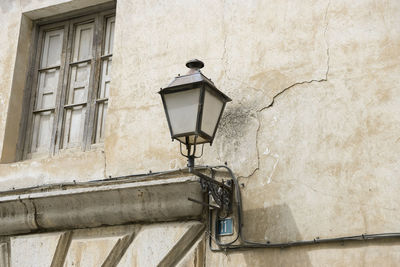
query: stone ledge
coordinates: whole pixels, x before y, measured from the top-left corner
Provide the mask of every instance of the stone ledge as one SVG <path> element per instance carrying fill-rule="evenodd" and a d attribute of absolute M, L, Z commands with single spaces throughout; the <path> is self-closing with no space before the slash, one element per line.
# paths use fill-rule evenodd
<path fill-rule="evenodd" d="M 79 185 L 71 186 L 66 189 L 62 187 L 46 191 L 28 190 L 14 194 L 0 195 L 0 235 L 8 235 L 20 233 L 27 233 L 41 231 L 96 227 L 106 225 L 117 225 L 141 222 L 154 222 L 195 219 L 200 219 L 203 207 L 186 199 L 190 197 L 201 200 L 203 196 L 197 177 L 174 177 L 145 181 L 113 182 L 99 181 L 86 186 Z"/>

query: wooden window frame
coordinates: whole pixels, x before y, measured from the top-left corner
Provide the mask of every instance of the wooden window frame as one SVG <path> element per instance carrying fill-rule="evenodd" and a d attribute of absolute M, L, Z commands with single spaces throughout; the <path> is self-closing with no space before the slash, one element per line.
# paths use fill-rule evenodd
<path fill-rule="evenodd" d="M 28 76 L 22 123 L 22 130 L 20 139 L 22 143 L 22 151 L 19 152 L 19 159 L 27 159 L 53 155 L 61 151 L 70 148 L 63 148 L 63 133 L 65 121 L 64 117 L 67 109 L 70 108 L 66 103 L 66 96 L 69 86 L 71 71 L 70 66 L 77 63 L 72 61 L 72 54 L 74 39 L 75 28 L 77 24 L 86 22 L 93 21 L 94 25 L 93 35 L 92 52 L 90 63 L 90 72 L 89 83 L 87 91 L 86 106 L 83 134 L 80 146 L 72 148 L 84 151 L 88 150 L 97 145 L 103 140 L 96 140 L 97 115 L 98 103 L 108 101 L 108 99 L 98 99 L 100 85 L 104 46 L 105 44 L 104 40 L 106 36 L 107 19 L 115 16 L 115 2 L 83 10 L 36 21 L 34 23 L 33 44 L 31 55 L 31 69 Z M 39 90 L 38 86 L 39 72 L 50 68 L 39 69 L 39 66 L 43 51 L 44 39 L 44 32 L 55 29 L 63 29 L 63 36 L 60 66 L 53 66 L 59 68 L 59 78 L 55 95 L 55 108 L 53 109 L 54 115 L 48 151 L 42 152 L 31 152 L 32 147 L 34 126 L 33 118 L 35 113 L 45 111 L 43 110 L 35 110 L 35 101 Z M 112 58 L 112 53 L 106 56 Z"/>

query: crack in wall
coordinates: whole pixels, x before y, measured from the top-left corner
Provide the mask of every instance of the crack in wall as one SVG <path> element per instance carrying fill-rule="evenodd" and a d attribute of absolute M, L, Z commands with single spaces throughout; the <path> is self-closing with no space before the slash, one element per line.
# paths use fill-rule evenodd
<path fill-rule="evenodd" d="M 103 153 L 104 161 L 104 167 L 103 174 L 105 179 L 107 178 L 107 174 L 106 172 L 107 166 L 107 162 L 105 149 L 101 152 Z"/>
<path fill-rule="evenodd" d="M 310 84 L 316 82 L 324 82 L 328 81 L 328 77 L 330 68 L 330 53 L 329 44 L 326 35 L 328 30 L 329 24 L 329 22 L 327 18 L 330 4 L 330 1 L 329 1 L 326 9 L 324 19 L 326 22 L 324 30 L 324 38 L 326 46 L 326 57 L 327 55 L 326 64 L 326 68 L 325 77 L 320 79 L 315 79 L 298 82 L 295 83 L 287 87 L 286 87 L 275 95 L 273 97 L 271 102 L 267 106 L 263 107 L 257 111 L 258 113 L 273 106 L 277 97 L 278 97 L 288 90 L 296 86 L 304 84 Z"/>
<path fill-rule="evenodd" d="M 229 64 L 227 54 L 227 45 L 226 47 L 228 35 L 227 32 L 227 23 L 225 23 L 225 19 L 226 19 L 225 15 L 226 11 L 226 1 L 224 0 L 223 2 L 223 6 L 222 19 L 224 40 L 223 43 L 223 50 L 222 59 L 221 57 L 222 62 L 225 67 L 223 69 L 225 75 L 229 80 L 229 75 L 228 75 L 226 66 Z"/>
<path fill-rule="evenodd" d="M 366 214 L 365 207 L 361 205 L 362 201 L 363 200 L 359 200 L 359 208 L 360 206 L 359 212 L 360 210 L 362 220 L 364 225 L 364 229 L 365 233 L 367 233 L 369 229 L 368 224 L 367 216 Z"/>
<path fill-rule="evenodd" d="M 325 10 L 324 20 L 325 22 L 325 26 L 323 32 L 324 39 L 326 47 L 326 69 L 324 77 L 320 79 L 313 79 L 294 83 L 286 87 L 273 96 L 271 102 L 267 105 L 257 110 L 256 111 L 258 123 L 258 127 L 256 131 L 256 140 L 257 166 L 249 175 L 243 176 L 238 176 L 238 179 L 243 178 L 248 178 L 252 176 L 259 170 L 260 166 L 260 154 L 258 150 L 259 136 L 261 128 L 261 121 L 258 115 L 263 111 L 272 107 L 275 103 L 276 99 L 287 91 L 299 85 L 315 83 L 324 82 L 328 81 L 329 70 L 330 64 L 330 56 L 329 43 L 327 38 L 327 34 L 329 25 L 328 14 L 331 1 L 329 0 Z M 262 89 L 252 87 L 248 85 L 244 82 L 230 77 L 227 71 L 226 65 L 227 67 L 229 64 L 229 60 L 227 54 L 228 53 L 227 46 L 227 39 L 228 37 L 225 20 L 226 18 L 225 14 L 226 12 L 226 0 L 223 3 L 223 11 L 222 18 L 224 39 L 223 44 L 223 52 L 221 60 L 225 66 L 225 68 L 223 68 L 225 76 L 230 80 L 234 80 L 244 84 L 250 88 L 258 91 Z M 221 156 L 217 150 L 218 157 L 221 162 Z"/>
<path fill-rule="evenodd" d="M 262 109 L 257 110 L 257 113 L 259 113 L 273 106 L 275 102 L 275 99 L 284 93 L 288 90 L 296 86 L 305 84 L 309 84 L 317 82 L 326 82 L 328 74 L 329 68 L 328 66 L 326 74 L 326 78 L 323 78 L 318 80 L 314 79 L 306 81 L 298 82 L 295 83 L 285 88 L 275 95 L 273 97 L 271 102 L 267 106 L 260 108 Z M 327 49 L 328 59 L 329 62 L 329 49 Z"/>
<path fill-rule="evenodd" d="M 330 54 L 329 43 L 327 37 L 327 33 L 329 25 L 328 14 L 329 8 L 332 1 L 329 0 L 326 8 L 324 17 L 325 25 L 323 34 L 326 47 L 326 66 L 325 77 L 320 79 L 313 79 L 294 83 L 286 87 L 282 90 L 273 96 L 271 101 L 268 105 L 261 108 L 256 111 L 257 115 L 257 119 L 259 124 L 256 134 L 256 140 L 257 162 L 258 160 L 257 166 L 251 173 L 250 175 L 246 176 L 240 176 L 237 178 L 248 178 L 254 175 L 260 168 L 260 154 L 258 148 L 258 143 L 261 126 L 261 121 L 258 115 L 263 111 L 270 108 L 274 105 L 276 99 L 287 91 L 299 85 L 317 83 L 323 82 L 327 82 L 330 68 Z M 225 48 L 224 54 L 225 56 L 226 49 L 225 42 L 224 44 Z"/>
<path fill-rule="evenodd" d="M 258 148 L 258 140 L 259 140 L 258 136 L 260 131 L 261 125 L 261 121 L 259 117 L 259 112 L 256 113 L 258 123 L 258 127 L 256 131 L 256 137 L 255 141 L 256 145 L 257 163 L 257 166 L 249 175 L 245 176 L 238 176 L 237 178 L 239 179 L 244 178 L 248 178 L 252 176 L 259 170 L 260 164 L 260 158 Z M 248 179 L 246 179 L 246 181 L 245 185 L 247 186 Z"/>

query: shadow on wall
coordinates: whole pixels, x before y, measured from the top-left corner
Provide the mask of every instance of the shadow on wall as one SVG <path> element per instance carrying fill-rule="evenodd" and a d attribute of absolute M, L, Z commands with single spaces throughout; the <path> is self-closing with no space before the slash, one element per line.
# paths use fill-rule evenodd
<path fill-rule="evenodd" d="M 352 242 L 336 243 L 312 245 L 284 248 L 251 249 L 243 252 L 235 252 L 231 254 L 243 254 L 244 266 L 313 266 L 309 255 L 314 255 L 314 259 L 318 259 L 319 264 L 326 266 L 346 266 L 346 264 L 353 264 L 358 260 L 360 264 L 356 262 L 356 266 L 361 265 L 362 260 L 368 262 L 370 266 L 377 266 L 382 264 L 382 259 L 385 259 L 385 264 L 392 266 L 397 266 L 400 258 L 400 240 L 395 239 L 391 240 L 382 240 L 359 242 Z M 246 240 L 264 243 L 269 240 L 272 243 L 277 243 L 304 240 L 300 234 L 291 211 L 288 205 L 283 204 L 264 208 L 245 210 L 243 213 L 243 234 Z"/>
<path fill-rule="evenodd" d="M 244 210 L 243 215 L 243 235 L 248 240 L 263 243 L 269 241 L 272 243 L 285 242 L 298 240 L 302 240 L 302 238 L 297 227 L 291 211 L 288 205 L 283 204 L 281 205 L 276 205 L 264 208 Z M 312 264 L 306 250 L 298 250 L 274 248 L 272 249 L 255 249 L 243 254 L 247 266 L 309 266 Z"/>

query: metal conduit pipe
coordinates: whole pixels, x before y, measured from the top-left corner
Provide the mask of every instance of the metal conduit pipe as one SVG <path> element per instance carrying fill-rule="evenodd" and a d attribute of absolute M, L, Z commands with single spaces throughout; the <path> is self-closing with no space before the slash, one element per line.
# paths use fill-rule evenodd
<path fill-rule="evenodd" d="M 233 180 L 235 187 L 235 203 L 237 206 L 238 228 L 237 235 L 232 242 L 222 243 L 216 237 L 212 235 L 212 210 L 209 211 L 209 225 L 208 229 L 209 239 L 209 247 L 211 251 L 216 252 L 231 250 L 238 250 L 260 248 L 285 248 L 297 246 L 302 246 L 329 243 L 341 243 L 349 241 L 366 241 L 384 239 L 400 238 L 400 232 L 392 233 L 364 234 L 352 236 L 346 236 L 342 237 L 321 239 L 317 237 L 312 240 L 297 241 L 277 243 L 271 243 L 268 241 L 265 243 L 256 242 L 247 240 L 243 235 L 242 228 L 242 203 L 239 184 L 237 179 L 232 170 L 227 165 L 220 165 L 218 166 L 212 166 L 208 167 L 210 170 L 223 168 L 227 170 Z M 212 248 L 212 239 L 216 243 L 219 248 L 218 249 Z M 241 244 L 234 245 L 234 243 L 240 239 Z"/>

